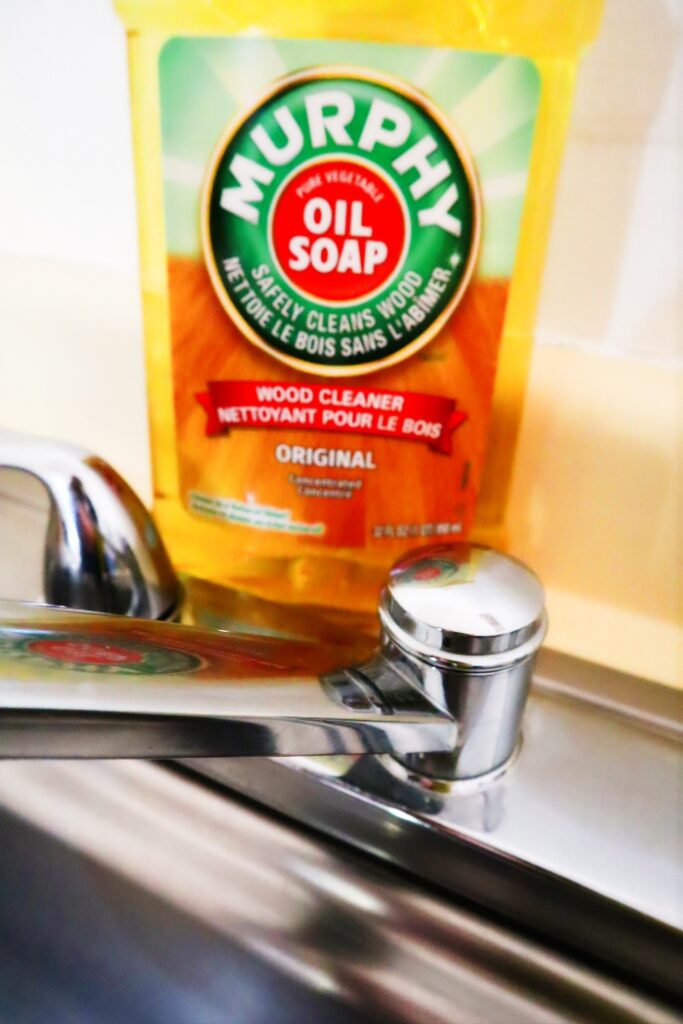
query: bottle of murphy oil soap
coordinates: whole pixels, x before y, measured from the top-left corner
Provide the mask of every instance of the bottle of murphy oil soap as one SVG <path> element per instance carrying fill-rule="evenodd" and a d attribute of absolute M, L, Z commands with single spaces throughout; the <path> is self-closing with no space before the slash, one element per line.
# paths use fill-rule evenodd
<path fill-rule="evenodd" d="M 522 401 L 554 185 L 570 106 L 577 54 L 597 30 L 601 0 L 433 0 L 427 5 L 388 0 L 115 0 L 128 29 L 138 189 L 149 398 L 157 519 L 180 569 L 281 600 L 356 608 L 374 601 L 386 568 L 402 551 L 419 543 L 474 538 L 499 541 Z"/>

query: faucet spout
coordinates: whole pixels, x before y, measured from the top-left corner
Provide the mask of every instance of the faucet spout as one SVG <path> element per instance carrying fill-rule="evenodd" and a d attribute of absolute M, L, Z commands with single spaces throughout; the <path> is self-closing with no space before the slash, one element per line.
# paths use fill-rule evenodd
<path fill-rule="evenodd" d="M 389 687 L 375 684 L 353 668 L 336 665 L 331 654 L 315 644 L 206 630 L 176 624 L 0 601 L 0 758 L 61 758 L 251 756 L 434 752 L 453 749 L 456 727 L 452 717 L 409 680 L 398 676 Z"/>

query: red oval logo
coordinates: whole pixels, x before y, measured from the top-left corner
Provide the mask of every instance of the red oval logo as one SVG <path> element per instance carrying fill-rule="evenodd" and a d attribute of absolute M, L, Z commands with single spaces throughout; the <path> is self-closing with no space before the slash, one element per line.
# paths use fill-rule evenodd
<path fill-rule="evenodd" d="M 404 252 L 408 230 L 405 212 L 396 192 L 387 179 L 365 164 L 347 159 L 331 159 L 308 164 L 287 181 L 274 205 L 271 228 L 273 248 L 283 273 L 296 288 L 313 298 L 330 303 L 350 302 L 373 294 L 389 281 L 396 271 Z"/>

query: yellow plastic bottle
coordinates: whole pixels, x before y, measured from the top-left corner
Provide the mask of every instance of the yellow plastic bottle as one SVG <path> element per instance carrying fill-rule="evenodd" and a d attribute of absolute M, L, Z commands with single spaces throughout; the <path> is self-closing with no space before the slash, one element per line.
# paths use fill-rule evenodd
<path fill-rule="evenodd" d="M 553 193 L 570 109 L 578 54 L 597 32 L 602 0 L 562 3 L 545 0 L 436 0 L 420 6 L 399 0 L 297 0 L 276 5 L 257 0 L 114 0 L 127 26 L 136 160 L 149 404 L 157 520 L 179 568 L 200 578 L 233 584 L 272 599 L 359 609 L 372 604 L 387 567 L 403 550 L 421 542 L 467 538 L 501 543 L 506 497 L 524 394 Z"/>

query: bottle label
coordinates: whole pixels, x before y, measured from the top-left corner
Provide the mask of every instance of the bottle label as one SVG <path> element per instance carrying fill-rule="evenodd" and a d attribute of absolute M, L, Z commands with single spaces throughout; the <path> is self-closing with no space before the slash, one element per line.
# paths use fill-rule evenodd
<path fill-rule="evenodd" d="M 408 46 L 312 41 L 184 37 L 170 40 L 160 53 L 160 79 L 164 188 L 178 460 L 183 500 L 193 513 L 226 523 L 336 546 L 371 546 L 402 538 L 466 534 L 471 524 L 484 453 L 499 343 L 516 249 L 539 93 L 536 65 L 524 58 Z"/>
<path fill-rule="evenodd" d="M 474 267 L 480 226 L 478 186 L 464 145 L 457 140 L 454 129 L 427 98 L 398 80 L 366 71 L 330 66 L 285 77 L 229 127 L 214 156 L 204 192 L 204 256 L 219 300 L 246 337 L 286 364 L 308 373 L 354 376 L 397 363 L 427 344 L 456 308 Z"/>

